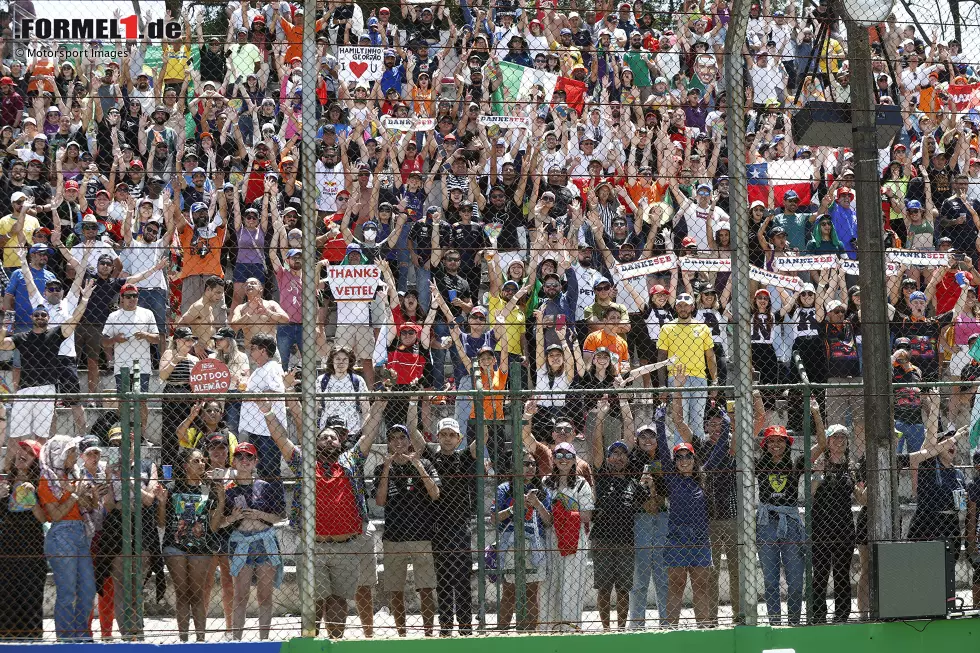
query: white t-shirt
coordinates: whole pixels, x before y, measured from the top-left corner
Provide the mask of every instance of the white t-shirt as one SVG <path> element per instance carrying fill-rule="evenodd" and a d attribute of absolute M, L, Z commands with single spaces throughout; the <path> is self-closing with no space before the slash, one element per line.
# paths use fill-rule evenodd
<path fill-rule="evenodd" d="M 87 270 L 90 268 L 94 271 L 97 267 L 98 259 L 103 255 L 109 255 L 114 261 L 120 257 L 111 246 L 102 241 L 96 241 L 92 247 L 87 258 L 85 256 L 85 249 L 83 244 L 75 245 L 70 251 L 71 255 L 82 264 L 83 269 Z"/>
<path fill-rule="evenodd" d="M 265 393 L 281 393 L 285 391 L 283 380 L 283 370 L 281 364 L 273 359 L 253 371 L 250 376 L 246 388 L 246 392 Z M 265 417 L 254 402 L 249 401 L 243 403 L 241 413 L 240 424 L 244 426 L 244 431 L 263 436 L 271 436 Z M 287 424 L 285 400 L 272 400 L 272 409 L 281 425 L 285 428 Z"/>
<path fill-rule="evenodd" d="M 319 428 L 324 428 L 328 417 L 339 417 L 343 419 L 350 433 L 360 433 L 362 426 L 361 415 L 358 409 L 357 400 L 350 397 L 342 399 L 329 399 L 322 402 L 324 408 L 319 418 Z M 331 393 L 350 393 L 363 392 L 367 390 L 366 382 L 357 374 L 346 374 L 339 378 L 332 376 L 325 378 L 326 375 L 321 375 L 316 382 L 316 390 Z"/>
<path fill-rule="evenodd" d="M 688 235 L 695 238 L 699 249 L 708 249 L 707 232 L 707 228 L 708 208 L 701 208 L 696 202 L 691 202 L 684 211 L 679 214 L 684 219 L 687 225 Z M 729 217 L 727 213 L 718 207 L 715 207 L 715 212 L 713 217 L 713 221 L 716 225 L 722 221 L 728 221 Z"/>
<path fill-rule="evenodd" d="M 761 104 L 768 100 L 773 100 L 778 99 L 778 90 L 782 85 L 782 78 L 781 71 L 775 62 L 770 62 L 769 66 L 763 67 L 755 65 L 749 70 L 753 91 L 753 102 L 757 104 Z"/>
<path fill-rule="evenodd" d="M 345 186 L 345 177 L 342 162 L 332 168 L 328 167 L 319 160 L 315 163 L 316 183 L 318 194 L 316 201 L 317 210 L 331 212 L 336 211 L 336 196 Z"/>
<path fill-rule="evenodd" d="M 116 310 L 109 315 L 102 332 L 104 337 L 111 338 L 121 334 L 128 339 L 124 342 L 114 344 L 114 374 L 120 374 L 122 366 L 131 367 L 134 361 L 139 361 L 140 369 L 148 373 L 152 367 L 151 345 L 148 341 L 132 337 L 138 332 L 144 332 L 159 335 L 154 315 L 150 310 L 142 307 L 138 307 L 132 311 Z"/>
<path fill-rule="evenodd" d="M 149 244 L 133 237 L 130 246 L 122 250 L 120 257 L 123 265 L 123 271 L 128 275 L 135 275 L 153 267 L 163 255 L 167 248 L 159 241 Z M 152 275 L 136 284 L 139 288 L 152 289 L 167 289 L 167 280 L 163 270 L 157 270 Z"/>

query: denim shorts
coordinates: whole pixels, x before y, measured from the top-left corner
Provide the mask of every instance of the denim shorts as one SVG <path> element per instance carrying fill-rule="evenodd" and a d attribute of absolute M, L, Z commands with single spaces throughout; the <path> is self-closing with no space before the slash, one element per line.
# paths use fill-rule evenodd
<path fill-rule="evenodd" d="M 248 566 L 256 566 L 264 564 L 272 564 L 272 557 L 279 553 L 276 551 L 268 551 L 263 541 L 256 541 L 250 543 L 244 564 Z"/>
<path fill-rule="evenodd" d="M 185 556 L 189 558 L 193 561 L 199 560 L 210 560 L 213 555 L 207 554 L 188 553 L 174 546 L 165 546 L 162 551 L 162 555 L 165 557 L 174 557 Z"/>
<path fill-rule="evenodd" d="M 255 278 L 264 284 L 266 279 L 266 274 L 264 264 L 260 263 L 236 263 L 233 272 L 233 281 L 236 283 L 244 283 L 250 278 Z"/>

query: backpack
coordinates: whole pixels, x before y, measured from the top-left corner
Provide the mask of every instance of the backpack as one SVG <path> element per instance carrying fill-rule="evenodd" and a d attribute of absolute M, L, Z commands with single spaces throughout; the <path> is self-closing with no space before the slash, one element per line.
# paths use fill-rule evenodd
<path fill-rule="evenodd" d="M 364 391 L 358 376 L 355 375 L 349 372 L 348 375 L 352 388 L 356 393 L 360 393 Z M 320 390 L 323 394 L 326 392 L 330 377 L 326 374 L 322 374 L 320 382 Z M 359 415 L 362 415 L 360 402 L 356 399 L 354 399 L 355 409 Z M 326 398 L 324 398 L 321 403 L 321 415 L 326 409 Z"/>

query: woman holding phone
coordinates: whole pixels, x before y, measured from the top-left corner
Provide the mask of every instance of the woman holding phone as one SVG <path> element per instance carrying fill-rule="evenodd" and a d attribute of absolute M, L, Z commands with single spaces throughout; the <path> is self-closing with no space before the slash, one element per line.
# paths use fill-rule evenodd
<path fill-rule="evenodd" d="M 252 443 L 240 443 L 232 459 L 236 474 L 235 485 L 226 491 L 223 526 L 234 526 L 229 538 L 229 553 L 231 557 L 231 573 L 234 579 L 233 639 L 242 640 L 250 592 L 254 577 L 259 608 L 259 639 L 268 640 L 272 620 L 273 592 L 282 582 L 284 566 L 273 525 L 281 519 L 285 512 L 285 500 L 281 484 L 270 483 L 256 477 L 258 451 Z"/>

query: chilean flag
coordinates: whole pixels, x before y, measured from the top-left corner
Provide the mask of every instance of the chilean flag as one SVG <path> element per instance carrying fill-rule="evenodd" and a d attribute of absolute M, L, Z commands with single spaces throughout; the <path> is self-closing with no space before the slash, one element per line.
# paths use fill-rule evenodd
<path fill-rule="evenodd" d="M 767 204 L 770 184 L 773 186 L 775 207 L 782 206 L 784 195 L 791 190 L 795 191 L 799 197 L 801 209 L 811 203 L 811 186 L 813 171 L 812 163 L 808 160 L 781 160 L 751 164 L 747 165 L 748 185 L 748 197 L 749 203 L 759 200 Z"/>

